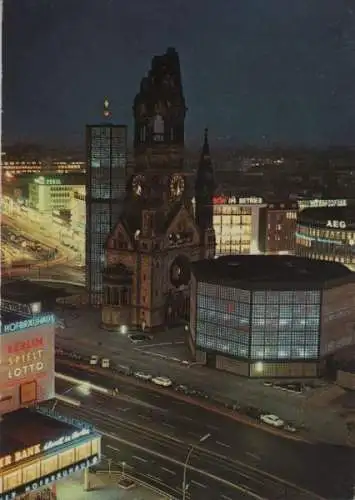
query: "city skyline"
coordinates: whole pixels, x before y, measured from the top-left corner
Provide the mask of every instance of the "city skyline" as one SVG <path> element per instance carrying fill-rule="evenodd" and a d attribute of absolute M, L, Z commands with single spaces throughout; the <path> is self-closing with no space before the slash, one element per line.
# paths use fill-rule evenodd
<path fill-rule="evenodd" d="M 203 5 L 197 2 L 187 8 L 187 3 L 174 1 L 168 8 L 151 1 L 148 7 L 138 1 L 129 4 L 113 1 L 85 1 L 85 12 L 77 4 L 64 0 L 43 4 L 30 0 L 24 4 L 18 0 L 4 1 L 4 80 L 3 125 L 5 142 L 34 142 L 50 145 L 84 146 L 84 123 L 96 123 L 102 115 L 102 99 L 107 95 L 110 99 L 114 122 L 128 125 L 130 139 L 133 130 L 132 103 L 142 74 L 147 71 L 147 61 L 172 45 L 179 51 L 188 110 L 186 120 L 186 143 L 198 145 L 204 126 L 210 127 L 212 145 L 224 146 L 252 144 L 263 148 L 274 145 L 325 147 L 335 145 L 352 145 L 355 126 L 355 101 L 351 83 L 355 75 L 355 65 L 350 56 L 354 40 L 353 12 L 347 2 L 314 1 L 311 5 L 302 0 L 291 6 L 277 0 L 269 1 L 266 5 L 257 0 L 238 6 L 228 0 L 220 4 L 206 1 Z"/>

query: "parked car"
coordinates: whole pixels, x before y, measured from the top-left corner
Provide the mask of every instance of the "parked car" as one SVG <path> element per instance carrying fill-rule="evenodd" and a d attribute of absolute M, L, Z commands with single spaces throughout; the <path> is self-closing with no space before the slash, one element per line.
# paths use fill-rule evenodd
<path fill-rule="evenodd" d="M 152 375 L 137 371 L 137 372 L 134 373 L 134 376 L 139 379 L 142 380 L 146 381 L 150 381 L 152 379 Z"/>
<path fill-rule="evenodd" d="M 287 424 L 284 426 L 284 430 L 288 432 L 293 433 L 297 432 L 296 426 L 295 428 L 292 424 Z"/>
<path fill-rule="evenodd" d="M 167 377 L 161 376 L 156 376 L 158 377 L 153 377 L 151 380 L 154 384 L 165 387 L 169 387 L 172 385 L 172 381 Z"/>
<path fill-rule="evenodd" d="M 188 393 L 188 386 L 181 384 L 180 384 L 175 387 L 175 391 L 181 392 Z"/>
<path fill-rule="evenodd" d="M 107 358 L 103 358 L 101 361 L 101 367 L 104 368 L 110 368 L 110 360 Z"/>
<path fill-rule="evenodd" d="M 96 355 L 92 355 L 89 362 L 90 365 L 94 366 L 98 365 L 99 361 L 99 357 Z"/>
<path fill-rule="evenodd" d="M 265 424 L 279 428 L 283 427 L 285 424 L 285 422 L 276 415 L 270 414 L 263 414 L 265 415 L 261 415 L 260 418 L 261 422 L 265 423 Z"/>

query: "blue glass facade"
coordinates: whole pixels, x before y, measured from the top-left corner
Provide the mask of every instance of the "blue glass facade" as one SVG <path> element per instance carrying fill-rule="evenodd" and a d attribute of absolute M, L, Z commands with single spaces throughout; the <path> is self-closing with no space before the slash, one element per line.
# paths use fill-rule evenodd
<path fill-rule="evenodd" d="M 200 282 L 197 287 L 196 342 L 196 347 L 205 350 L 254 361 L 311 360 L 317 359 L 319 355 L 321 300 L 320 290 L 274 291 L 270 290 L 250 291 L 223 286 Z"/>
<path fill-rule="evenodd" d="M 122 209 L 122 203 L 125 195 L 126 179 L 127 135 L 127 126 L 105 124 L 87 126 L 87 179 L 86 202 L 86 282 L 91 304 L 101 304 L 102 286 L 102 271 L 105 265 L 105 244 L 109 234 L 118 220 Z"/>
<path fill-rule="evenodd" d="M 248 358 L 249 354 L 250 322 L 250 292 L 229 287 L 199 282 L 197 289 L 196 341 L 196 347 L 228 354 L 235 356 Z"/>
<path fill-rule="evenodd" d="M 254 291 L 252 299 L 251 341 L 250 359 L 255 360 L 302 360 L 317 359 L 319 351 L 321 298 L 321 293 L 317 290 L 299 290 L 295 291 Z"/>

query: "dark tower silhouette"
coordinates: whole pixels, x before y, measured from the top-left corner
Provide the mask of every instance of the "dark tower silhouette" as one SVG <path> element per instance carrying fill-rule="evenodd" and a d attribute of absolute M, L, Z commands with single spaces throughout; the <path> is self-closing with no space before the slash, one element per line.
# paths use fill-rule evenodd
<path fill-rule="evenodd" d="M 195 187 L 196 217 L 196 221 L 202 235 L 202 243 L 208 251 L 208 257 L 213 257 L 215 252 L 215 237 L 213 227 L 213 198 L 215 190 L 215 182 L 213 168 L 210 153 L 210 149 L 208 139 L 208 130 L 206 127 L 204 134 L 204 140 L 197 172 Z"/>

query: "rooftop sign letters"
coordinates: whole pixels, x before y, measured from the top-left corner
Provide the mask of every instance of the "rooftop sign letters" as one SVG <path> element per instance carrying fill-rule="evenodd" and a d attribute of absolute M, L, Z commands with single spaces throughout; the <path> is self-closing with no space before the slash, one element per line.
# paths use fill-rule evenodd
<path fill-rule="evenodd" d="M 263 203 L 263 199 L 260 197 L 241 197 L 239 198 L 234 196 L 230 197 L 222 196 L 216 196 L 214 197 L 213 198 L 213 204 L 218 205 L 230 204 L 233 205 L 237 204 L 244 205 L 254 205 L 254 204 L 258 205 Z"/>
<path fill-rule="evenodd" d="M 11 323 L 2 325 L 2 333 L 9 333 L 34 327 L 44 325 L 54 324 L 56 321 L 54 314 L 45 314 L 41 315 L 38 315 L 18 321 Z"/>
<path fill-rule="evenodd" d="M 346 229 L 346 223 L 345 221 L 333 220 L 328 220 L 326 226 L 327 228 L 340 229 Z"/>
<path fill-rule="evenodd" d="M 62 445 L 85 436 L 89 435 L 91 431 L 89 428 L 82 428 L 82 429 L 75 431 L 69 436 L 64 436 L 56 440 L 46 442 L 43 446 L 39 444 L 34 445 L 13 453 L 0 458 L 0 469 L 7 466 L 12 465 L 37 455 L 43 452 L 45 452 L 54 448 L 62 446 Z"/>
<path fill-rule="evenodd" d="M 348 204 L 346 199 L 310 199 L 308 200 L 299 200 L 298 203 L 300 209 L 309 208 L 335 207 L 346 207 Z"/>
<path fill-rule="evenodd" d="M 60 185 L 62 184 L 61 179 L 57 178 L 51 178 L 40 176 L 35 179 L 35 183 L 39 184 L 52 185 Z"/>

